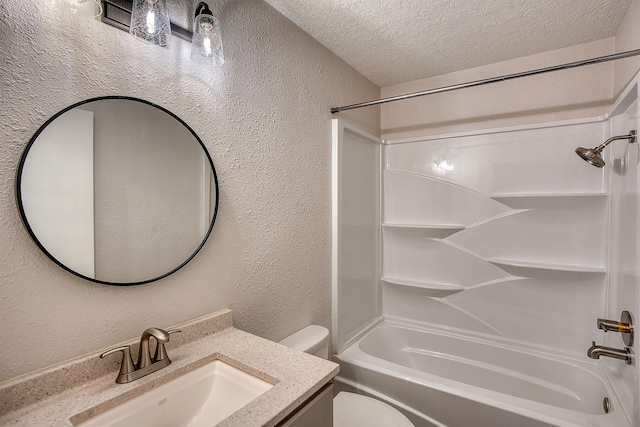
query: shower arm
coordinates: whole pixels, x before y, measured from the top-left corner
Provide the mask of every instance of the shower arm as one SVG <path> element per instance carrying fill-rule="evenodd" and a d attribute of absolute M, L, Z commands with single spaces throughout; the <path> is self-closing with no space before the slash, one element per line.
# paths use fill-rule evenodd
<path fill-rule="evenodd" d="M 604 148 L 612 142 L 616 140 L 628 139 L 629 144 L 630 143 L 634 143 L 636 139 L 636 132 L 635 130 L 631 130 L 628 135 L 621 135 L 612 137 L 608 139 L 603 143 L 597 147 L 592 150 L 596 152 L 601 152 Z"/>

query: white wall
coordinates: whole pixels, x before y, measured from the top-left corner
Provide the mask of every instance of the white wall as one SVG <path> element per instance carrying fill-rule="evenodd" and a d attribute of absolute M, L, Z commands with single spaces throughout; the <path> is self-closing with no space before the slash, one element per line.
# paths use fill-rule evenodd
<path fill-rule="evenodd" d="M 610 160 L 608 164 L 615 173 L 611 173 L 610 190 L 611 195 L 609 232 L 610 236 L 609 266 L 609 284 L 606 302 L 606 308 L 599 316 L 618 321 L 623 310 L 629 311 L 636 320 L 640 309 L 640 272 L 637 259 L 640 246 L 638 231 L 638 145 L 619 142 L 610 144 L 608 156 Z M 639 369 L 638 364 L 630 366 L 613 359 L 601 358 L 601 363 L 615 389 L 625 411 L 629 418 L 634 418 L 633 425 L 640 425 L 640 409 L 638 405 Z M 638 129 L 640 122 L 638 118 L 638 88 L 636 83 L 616 107 L 615 116 L 612 120 L 612 134 L 617 135 L 626 134 L 631 129 Z M 598 344 L 623 349 L 624 343 L 620 334 L 596 331 L 595 326 L 591 329 L 593 338 Z M 638 342 L 634 339 L 634 353 L 638 354 Z"/>
<path fill-rule="evenodd" d="M 612 223 L 612 239 L 622 236 L 618 250 L 619 255 L 617 269 L 611 272 L 618 274 L 617 278 L 622 279 L 612 283 L 609 299 L 608 317 L 617 320 L 621 310 L 630 310 L 637 318 L 640 307 L 640 272 L 638 268 L 637 257 L 640 240 L 637 224 L 635 224 L 635 237 L 630 228 L 630 219 L 637 219 L 638 205 L 637 170 L 632 169 L 614 177 L 620 183 L 624 183 L 624 194 L 619 205 L 614 205 L 618 210 L 613 210 L 612 215 L 619 214 L 620 221 Z M 604 360 L 606 369 L 627 411 L 636 424 L 640 422 L 640 389 L 638 367 L 634 367 L 634 375 L 623 374 L 625 367 Z M 616 51 L 620 52 L 640 48 L 640 0 L 633 0 L 616 35 Z M 614 64 L 614 93 L 620 94 L 640 69 L 640 56 L 619 61 Z M 637 104 L 629 110 L 635 114 L 630 117 L 623 117 L 614 125 L 614 132 L 620 130 L 615 126 L 626 127 L 632 122 L 638 123 Z M 621 158 L 633 161 L 638 154 L 632 150 L 617 146 L 616 154 Z M 607 333 L 607 344 L 620 347 L 620 338 Z M 639 348 L 636 341 L 635 346 L 636 355 Z"/>
<path fill-rule="evenodd" d="M 94 117 L 93 112 L 73 109 L 60 116 L 43 130 L 30 148 L 27 159 L 23 164 L 20 185 L 23 211 L 30 227 L 41 245 L 62 264 L 79 273 L 91 278 L 95 277 L 94 214 Z"/>
<path fill-rule="evenodd" d="M 121 31 L 98 22 L 63 16 L 47 2 L 34 0 L 7 0 L 0 2 L 0 98 L 4 104 L 0 112 L 0 216 L 4 225 L 0 230 L 0 325 L 0 381 L 138 336 L 146 327 L 171 325 L 227 306 L 233 310 L 236 326 L 276 341 L 311 322 L 330 327 L 330 171 L 331 141 L 330 107 L 378 97 L 380 90 L 260 0 L 229 0 L 212 4 L 221 22 L 227 62 L 222 68 L 206 69 L 187 61 L 189 44 L 175 38 L 170 50 L 147 45 Z M 36 248 L 22 224 L 16 206 L 14 188 L 16 169 L 23 149 L 35 131 L 54 113 L 80 100 L 103 95 L 125 95 L 143 98 L 165 107 L 185 120 L 203 140 L 213 158 L 220 182 L 220 206 L 216 225 L 206 246 L 184 269 L 161 281 L 134 287 L 108 287 L 82 280 L 60 269 Z M 379 133 L 379 110 L 373 107 L 342 116 L 370 133 Z M 174 17 L 186 25 L 197 1 L 170 2 Z"/>
<path fill-rule="evenodd" d="M 583 357 L 596 331 L 589 327 L 605 312 L 608 199 L 605 184 L 610 170 L 593 168 L 574 154 L 575 145 L 596 146 L 609 131 L 608 123 L 600 121 L 475 133 L 393 144 L 384 146 L 383 309 L 385 315 L 512 340 L 543 348 L 565 351 Z"/>
<path fill-rule="evenodd" d="M 379 289 L 380 267 L 380 213 L 381 155 L 382 151 L 380 139 L 355 129 L 339 119 L 333 119 L 333 194 L 332 198 L 333 222 L 333 261 L 332 270 L 333 302 L 333 323 L 332 328 L 334 352 L 339 353 L 351 344 L 359 336 L 360 332 L 378 320 L 381 314 L 381 293 Z"/>

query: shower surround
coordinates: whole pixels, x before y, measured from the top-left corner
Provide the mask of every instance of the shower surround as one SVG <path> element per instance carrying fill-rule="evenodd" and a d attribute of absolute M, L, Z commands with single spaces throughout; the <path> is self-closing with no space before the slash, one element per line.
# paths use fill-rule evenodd
<path fill-rule="evenodd" d="M 608 191 L 606 181 L 611 169 L 597 170 L 579 159 L 573 152 L 577 143 L 595 147 L 609 132 L 609 123 L 597 121 L 453 137 L 393 144 L 384 147 L 383 194 L 383 298 L 384 314 L 513 340 L 582 355 L 594 336 L 595 318 L 601 317 L 606 292 Z"/>
<path fill-rule="evenodd" d="M 374 138 L 334 122 L 334 134 L 337 138 L 334 180 L 334 254 L 334 348 L 342 365 L 342 383 L 375 395 L 389 397 L 420 426 L 464 426 L 462 418 L 433 418 L 433 407 L 415 407 L 401 390 L 422 385 L 424 394 L 445 384 L 447 394 L 468 399 L 467 408 L 483 406 L 481 420 L 489 407 L 534 420 L 529 425 L 575 425 L 614 426 L 639 425 L 637 368 L 615 360 L 592 361 L 585 354 L 592 342 L 622 348 L 621 335 L 597 330 L 597 317 L 617 319 L 623 309 L 638 314 L 637 226 L 637 179 L 638 145 L 616 140 L 605 152 L 605 169 L 594 168 L 574 154 L 576 146 L 595 147 L 612 136 L 638 129 L 637 84 L 634 80 L 608 116 L 451 135 L 389 141 L 379 146 Z M 541 387 L 582 403 L 563 405 L 528 397 L 524 377 Z M 560 371 L 584 373 L 585 379 L 571 373 L 571 381 L 544 379 L 545 365 L 567 364 Z M 418 331 L 448 337 L 447 344 L 433 349 Z M 480 378 L 499 375 L 511 386 L 496 390 Z M 582 400 L 586 376 L 599 385 L 594 395 Z M 605 415 L 601 401 L 606 397 L 615 404 L 613 412 Z M 361 187 L 362 176 L 382 184 Z M 384 386 L 404 377 L 412 379 L 403 385 Z M 467 374 L 461 377 L 445 375 L 463 368 Z M 456 369 L 435 369 L 444 360 Z M 402 375 L 392 380 L 391 365 Z M 517 369 L 507 365 L 513 359 L 520 359 Z M 376 373 L 390 373 L 386 379 L 375 378 Z M 462 345 L 459 355 L 447 350 Z M 381 250 L 376 254 L 370 250 L 372 242 Z M 508 387 L 521 383 L 521 392 Z M 494 356 L 486 359 L 487 347 Z M 545 419 L 535 417 L 546 412 Z"/>

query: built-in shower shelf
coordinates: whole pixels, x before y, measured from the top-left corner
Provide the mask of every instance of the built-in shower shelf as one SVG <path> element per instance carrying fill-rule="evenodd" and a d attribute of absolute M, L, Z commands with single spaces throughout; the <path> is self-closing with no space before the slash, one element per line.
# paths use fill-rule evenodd
<path fill-rule="evenodd" d="M 441 239 L 445 238 L 466 228 L 463 224 L 408 224 L 384 223 L 383 227 L 390 229 L 394 229 L 415 230 L 415 232 L 423 233 L 425 237 Z"/>
<path fill-rule="evenodd" d="M 383 277 L 381 281 L 388 284 L 401 287 L 407 290 L 418 292 L 422 295 L 432 297 L 441 298 L 461 291 L 465 289 L 464 287 L 458 285 L 432 282 L 427 282 L 403 279 Z"/>
<path fill-rule="evenodd" d="M 492 258 L 487 260 L 491 263 L 505 270 L 506 271 L 516 275 L 522 270 L 531 269 L 584 273 L 605 273 L 607 269 L 603 267 L 568 264 L 561 264 L 542 262 L 527 261 L 510 259 Z"/>
<path fill-rule="evenodd" d="M 591 193 L 514 193 L 492 194 L 490 198 L 512 208 L 520 208 L 535 207 L 543 205 L 565 203 L 570 203 L 586 199 L 597 198 L 603 198 L 604 201 L 609 194 L 601 192 L 595 192 Z"/>

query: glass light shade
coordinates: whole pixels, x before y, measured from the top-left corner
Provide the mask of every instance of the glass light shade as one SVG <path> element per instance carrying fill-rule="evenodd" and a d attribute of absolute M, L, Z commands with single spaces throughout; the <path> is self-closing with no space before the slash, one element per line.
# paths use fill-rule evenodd
<path fill-rule="evenodd" d="M 171 29 L 168 11 L 165 0 L 133 0 L 130 29 L 130 34 L 140 40 L 159 45 L 164 47 L 168 45 L 171 37 Z"/>
<path fill-rule="evenodd" d="M 201 14 L 195 17 L 191 51 L 191 60 L 200 63 L 210 64 L 216 66 L 222 65 L 225 62 L 224 57 L 219 21 L 211 15 L 207 14 Z"/>
<path fill-rule="evenodd" d="M 100 0 L 52 0 L 51 3 L 61 11 L 66 12 L 73 16 L 84 18 L 89 18 L 98 17 L 102 12 L 102 8 Z"/>

